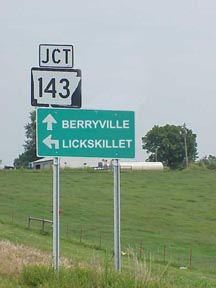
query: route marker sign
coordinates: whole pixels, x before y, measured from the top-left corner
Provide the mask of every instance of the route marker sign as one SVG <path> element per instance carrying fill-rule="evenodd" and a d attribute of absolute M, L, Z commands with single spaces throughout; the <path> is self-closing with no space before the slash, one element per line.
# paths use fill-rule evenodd
<path fill-rule="evenodd" d="M 38 156 L 69 157 L 95 157 L 118 158 L 135 158 L 135 127 L 134 112 L 130 111 L 91 110 L 51 109 L 37 108 L 37 152 Z"/>
<path fill-rule="evenodd" d="M 81 70 L 77 69 L 63 68 L 65 69 L 45 68 L 41 68 L 35 67 L 31 69 L 31 102 L 32 106 L 56 107 L 81 108 Z"/>

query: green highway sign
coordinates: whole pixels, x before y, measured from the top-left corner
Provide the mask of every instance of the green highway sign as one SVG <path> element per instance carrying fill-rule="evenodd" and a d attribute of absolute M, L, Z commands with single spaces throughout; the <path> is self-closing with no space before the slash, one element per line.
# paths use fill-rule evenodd
<path fill-rule="evenodd" d="M 130 111 L 91 110 L 61 109 L 37 108 L 37 154 L 40 158 L 42 156 L 65 157 L 102 157 L 111 158 L 135 158 L 135 119 L 134 112 Z"/>

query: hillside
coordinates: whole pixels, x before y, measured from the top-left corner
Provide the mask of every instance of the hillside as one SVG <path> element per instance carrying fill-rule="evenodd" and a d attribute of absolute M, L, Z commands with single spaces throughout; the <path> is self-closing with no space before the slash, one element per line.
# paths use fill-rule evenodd
<path fill-rule="evenodd" d="M 123 270 L 127 270 L 129 266 L 128 259 L 135 256 L 142 262 L 150 263 L 157 270 L 159 266 L 162 272 L 168 266 L 172 277 L 179 277 L 183 272 L 187 280 L 211 279 L 214 281 L 215 275 L 216 236 L 215 221 L 215 193 L 216 181 L 215 172 L 204 170 L 186 170 L 182 171 L 149 172 L 145 171 L 134 172 L 130 171 L 121 173 L 121 235 Z M 61 255 L 77 261 L 89 262 L 96 250 L 98 257 L 108 256 L 110 264 L 112 266 L 113 236 L 113 172 L 86 170 L 75 170 L 65 169 L 60 172 L 60 205 L 62 213 L 60 218 L 61 244 Z M 1 240 L 7 239 L 13 242 L 41 249 L 50 253 L 52 249 L 52 229 L 51 225 L 46 224 L 45 231 L 40 231 L 41 227 L 39 223 L 33 222 L 30 229 L 26 229 L 28 225 L 28 215 L 41 218 L 52 219 L 52 171 L 30 171 L 0 171 L 1 186 L 0 193 L 1 200 L 0 205 L 0 212 Z"/>

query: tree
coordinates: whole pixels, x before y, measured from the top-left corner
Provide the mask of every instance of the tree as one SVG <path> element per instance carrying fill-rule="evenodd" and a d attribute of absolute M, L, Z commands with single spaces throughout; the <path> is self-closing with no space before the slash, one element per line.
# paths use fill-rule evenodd
<path fill-rule="evenodd" d="M 36 111 L 31 111 L 30 114 L 29 119 L 30 117 L 30 122 L 24 127 L 26 132 L 25 133 L 27 139 L 25 140 L 24 147 L 24 153 L 20 154 L 19 157 L 14 160 L 14 166 L 19 168 L 20 167 L 28 167 L 30 162 L 32 162 L 38 159 L 39 159 L 36 154 Z"/>
<path fill-rule="evenodd" d="M 151 153 L 147 161 L 158 161 L 163 162 L 163 164 L 171 168 L 177 168 L 184 167 L 188 161 L 193 162 L 197 157 L 197 150 L 196 135 L 192 131 L 188 129 L 184 126 L 179 126 L 171 125 L 167 125 L 160 127 L 156 125 L 142 138 L 142 148 L 148 151 L 146 153 Z"/>

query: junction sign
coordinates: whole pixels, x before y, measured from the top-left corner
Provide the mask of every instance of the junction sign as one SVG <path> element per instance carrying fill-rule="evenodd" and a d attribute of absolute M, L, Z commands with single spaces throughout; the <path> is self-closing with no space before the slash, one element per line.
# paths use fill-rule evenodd
<path fill-rule="evenodd" d="M 61 156 L 74 157 L 95 157 L 118 158 L 134 158 L 135 151 L 134 128 L 134 112 L 130 111 L 91 110 L 51 109 L 37 108 L 37 150 L 38 156 L 50 156 L 57 157 Z"/>
<path fill-rule="evenodd" d="M 77 108 L 81 108 L 81 69 L 72 69 L 74 61 L 73 50 L 73 45 L 63 45 L 41 44 L 39 48 L 39 67 L 33 67 L 31 70 L 31 106 L 50 107 L 58 107 Z"/>

